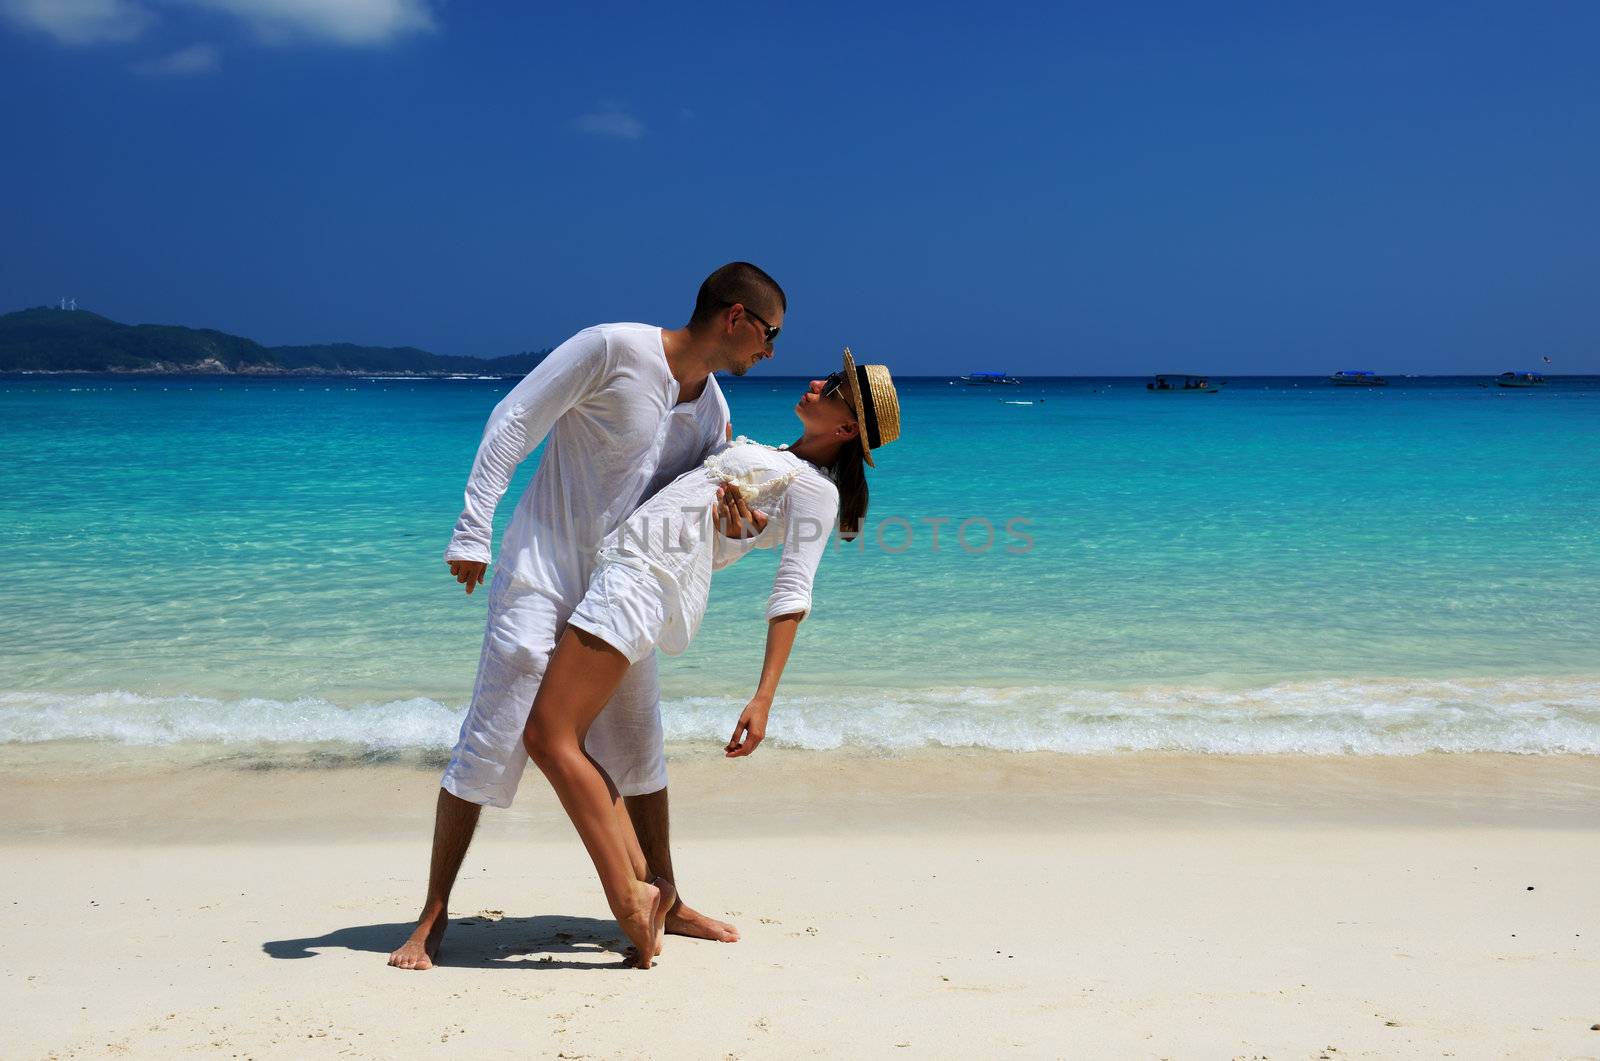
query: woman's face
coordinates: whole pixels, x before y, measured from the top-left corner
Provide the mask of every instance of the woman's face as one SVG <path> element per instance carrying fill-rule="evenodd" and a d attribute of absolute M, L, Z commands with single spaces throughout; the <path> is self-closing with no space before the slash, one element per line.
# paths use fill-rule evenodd
<path fill-rule="evenodd" d="M 854 383 L 840 372 L 824 378 L 812 380 L 796 405 L 796 414 L 808 429 L 820 432 L 828 432 L 847 424 L 854 424 L 856 418 L 852 388 Z"/>

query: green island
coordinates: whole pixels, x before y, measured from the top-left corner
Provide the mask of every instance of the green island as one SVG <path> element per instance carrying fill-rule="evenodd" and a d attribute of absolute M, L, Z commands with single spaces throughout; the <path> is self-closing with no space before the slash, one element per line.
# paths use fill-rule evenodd
<path fill-rule="evenodd" d="M 89 373 L 337 376 L 341 375 L 474 376 L 521 376 L 530 371 L 549 351 L 531 351 L 491 359 L 438 354 L 412 347 L 374 347 L 343 343 L 296 346 L 264 346 L 252 340 L 215 330 L 152 324 L 126 325 L 87 310 L 37 307 L 0 315 L 0 373 Z"/>

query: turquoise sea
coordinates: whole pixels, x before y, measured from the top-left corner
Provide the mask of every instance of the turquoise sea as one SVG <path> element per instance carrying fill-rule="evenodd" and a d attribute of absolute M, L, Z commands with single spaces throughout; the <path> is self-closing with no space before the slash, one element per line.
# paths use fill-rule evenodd
<path fill-rule="evenodd" d="M 1540 390 L 1499 390 L 1474 379 L 1396 379 L 1387 389 L 1338 389 L 1319 379 L 1235 379 L 1215 396 L 1146 393 L 1141 380 L 1048 379 L 1000 389 L 953 386 L 945 379 L 902 379 L 905 438 L 881 452 L 865 545 L 827 558 L 773 717 L 771 739 L 802 748 L 948 746 L 1100 753 L 1152 749 L 1247 753 L 1409 754 L 1433 749 L 1600 753 L 1600 378 L 1557 378 Z M 330 744 L 375 754 L 448 748 L 470 691 L 486 595 L 463 596 L 441 561 L 485 417 L 510 381 L 12 377 L 0 382 L 0 744 L 87 738 L 131 743 Z M 664 711 L 671 739 L 724 741 L 758 674 L 773 556 L 759 552 L 718 577 L 703 632 L 685 656 L 663 659 Z M 771 443 L 792 439 L 798 379 L 725 380 L 737 431 Z M 502 529 L 533 466 L 528 462 L 499 512 Z"/>

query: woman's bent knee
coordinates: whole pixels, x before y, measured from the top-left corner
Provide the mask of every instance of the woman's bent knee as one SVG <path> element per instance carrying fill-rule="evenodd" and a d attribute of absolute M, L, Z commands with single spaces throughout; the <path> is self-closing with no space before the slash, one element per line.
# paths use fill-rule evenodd
<path fill-rule="evenodd" d="M 524 730 L 523 743 L 530 760 L 540 769 L 547 772 L 551 767 L 556 765 L 571 751 L 577 747 L 576 739 L 571 735 L 541 722 L 536 713 L 530 719 Z"/>

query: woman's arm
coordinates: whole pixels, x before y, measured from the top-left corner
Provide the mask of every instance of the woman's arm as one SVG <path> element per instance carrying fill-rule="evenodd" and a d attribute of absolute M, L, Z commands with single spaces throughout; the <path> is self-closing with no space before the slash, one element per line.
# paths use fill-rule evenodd
<path fill-rule="evenodd" d="M 819 473 L 806 473 L 793 480 L 779 504 L 783 507 L 784 523 L 782 550 L 766 612 L 769 621 L 796 613 L 803 618 L 811 609 L 814 578 L 821 560 L 828 548 L 837 519 L 839 503 L 837 488 Z"/>
<path fill-rule="evenodd" d="M 726 757 L 739 757 L 751 754 L 764 738 L 769 714 L 778 685 L 794 643 L 798 627 L 804 613 L 794 613 L 772 619 L 769 624 L 762 670 L 756 693 L 741 715 L 731 738 L 725 749 Z"/>
<path fill-rule="evenodd" d="M 812 582 L 837 520 L 838 498 L 837 488 L 820 474 L 802 475 L 791 483 L 780 503 L 785 509 L 783 549 L 767 609 L 768 629 L 762 672 L 757 692 L 745 709 L 725 750 L 729 758 L 752 753 L 765 735 L 767 719 L 778 684 L 791 651 L 799 624 L 812 609 Z"/>

